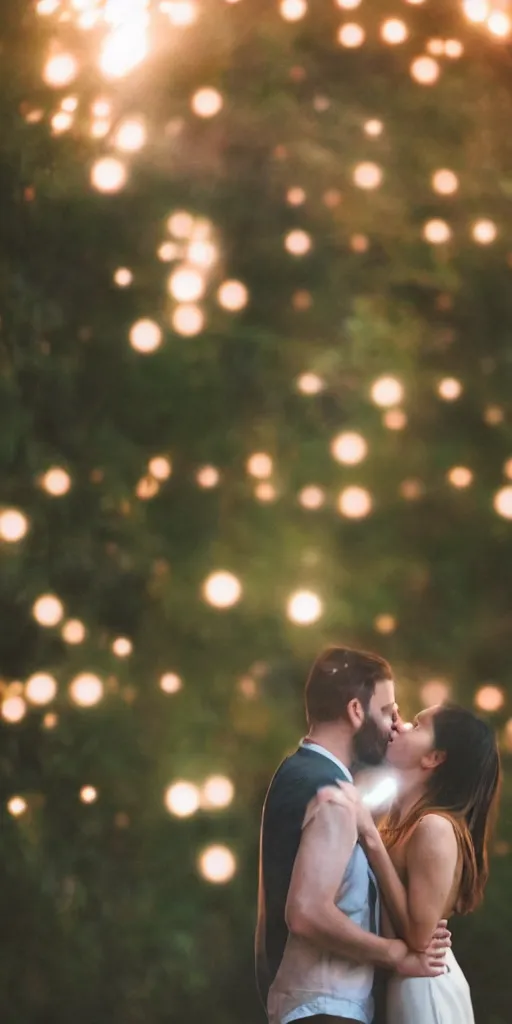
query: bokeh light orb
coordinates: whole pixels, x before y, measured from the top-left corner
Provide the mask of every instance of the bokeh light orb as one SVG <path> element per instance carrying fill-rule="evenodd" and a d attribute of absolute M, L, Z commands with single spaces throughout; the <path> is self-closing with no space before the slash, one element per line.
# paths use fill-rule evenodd
<path fill-rule="evenodd" d="M 180 304 L 174 309 L 171 319 L 171 324 L 174 331 L 184 337 L 194 337 L 201 333 L 205 325 L 205 316 L 202 310 L 199 306 L 192 304 Z"/>
<path fill-rule="evenodd" d="M 360 519 L 365 517 L 371 513 L 373 503 L 371 495 L 366 489 L 358 486 L 351 486 L 344 489 L 339 496 L 338 501 L 338 510 L 345 517 L 353 519 Z"/>
<path fill-rule="evenodd" d="M 455 378 L 445 378 L 438 383 L 438 393 L 441 398 L 446 401 L 453 401 L 458 399 L 462 393 L 463 388 L 461 382 Z"/>
<path fill-rule="evenodd" d="M 488 684 L 479 688 L 475 695 L 475 705 L 480 709 L 487 712 L 495 712 L 499 710 L 503 707 L 505 700 L 504 691 L 499 687 L 492 684 Z"/>
<path fill-rule="evenodd" d="M 160 4 L 160 9 L 166 12 L 171 23 L 179 27 L 187 27 L 193 24 L 197 20 L 198 14 L 198 9 L 196 3 L 191 0 L 168 0 L 167 4 Z"/>
<path fill-rule="evenodd" d="M 510 479 L 512 479 L 512 457 L 505 462 L 503 469 L 504 475 Z"/>
<path fill-rule="evenodd" d="M 512 27 L 512 22 L 510 17 L 505 11 L 495 10 L 489 16 L 487 20 L 487 27 L 492 34 L 499 38 L 505 38 L 510 35 Z"/>
<path fill-rule="evenodd" d="M 210 489 L 215 487 L 219 484 L 220 478 L 220 474 L 216 467 L 207 465 L 207 466 L 200 467 L 196 474 L 196 480 L 198 485 L 206 489 Z"/>
<path fill-rule="evenodd" d="M 392 376 L 385 375 L 377 379 L 373 384 L 371 388 L 371 397 L 374 403 L 380 407 L 391 407 L 398 404 L 402 401 L 404 392 L 402 383 L 396 378 Z"/>
<path fill-rule="evenodd" d="M 149 500 L 157 495 L 160 489 L 160 483 L 151 475 L 146 475 L 139 480 L 136 487 L 136 494 L 139 499 L 144 500 Z"/>
<path fill-rule="evenodd" d="M 7 804 L 7 808 L 10 814 L 14 817 L 18 817 L 25 813 L 27 809 L 27 805 L 26 800 L 22 797 L 18 796 L 14 796 L 10 798 Z"/>
<path fill-rule="evenodd" d="M 476 23 L 481 23 L 485 22 L 490 13 L 489 0 L 464 0 L 464 12 L 469 21 Z"/>
<path fill-rule="evenodd" d="M 469 468 L 461 466 L 455 466 L 447 473 L 448 480 L 453 486 L 459 489 L 463 489 L 471 485 L 473 478 L 473 473 Z"/>
<path fill-rule="evenodd" d="M 247 472 L 251 475 L 259 479 L 265 479 L 271 476 L 273 469 L 273 461 L 271 456 L 266 453 L 255 453 L 249 457 L 246 466 Z"/>
<path fill-rule="evenodd" d="M 26 715 L 27 707 L 25 700 L 19 695 L 6 696 L 6 698 L 1 704 L 1 713 L 4 720 L 12 724 L 15 724 L 22 720 Z"/>
<path fill-rule="evenodd" d="M 297 380 L 297 389 L 303 394 L 311 396 L 319 394 L 324 390 L 325 384 L 322 378 L 317 374 L 309 372 L 301 375 Z"/>
<path fill-rule="evenodd" d="M 53 467 L 44 474 L 42 481 L 42 486 L 49 494 L 55 497 L 63 496 L 70 491 L 71 483 L 71 477 L 67 471 L 60 467 Z"/>
<path fill-rule="evenodd" d="M 73 645 L 81 644 L 84 640 L 86 635 L 86 630 L 84 625 L 79 619 L 65 621 L 61 631 L 62 636 L 66 643 Z"/>
<path fill-rule="evenodd" d="M 124 658 L 130 656 L 133 651 L 133 644 L 127 637 L 117 637 L 112 644 L 112 651 L 117 657 Z"/>
<path fill-rule="evenodd" d="M 232 312 L 236 312 L 241 310 L 247 305 L 248 299 L 248 290 L 242 282 L 234 280 L 226 280 L 220 287 L 217 294 L 217 298 L 220 305 L 225 309 Z"/>
<path fill-rule="evenodd" d="M 191 816 L 199 809 L 200 803 L 200 792 L 197 786 L 190 782 L 180 780 L 168 787 L 165 793 L 164 800 L 167 810 L 172 814 L 178 817 L 185 818 Z"/>
<path fill-rule="evenodd" d="M 91 171 L 91 183 L 97 190 L 106 193 L 114 193 L 122 189 L 126 183 L 127 179 L 127 170 L 125 165 L 119 160 L 113 157 L 102 157 L 93 164 Z"/>
<path fill-rule="evenodd" d="M 151 353 L 160 347 L 162 340 L 162 331 L 158 324 L 152 320 L 147 318 L 143 318 L 134 323 L 130 330 L 129 337 L 130 343 L 133 349 L 140 353 L 146 354 Z"/>
<path fill-rule="evenodd" d="M 64 609 L 62 603 L 55 595 L 48 594 L 42 596 L 37 599 L 33 606 L 32 612 L 36 620 L 41 626 L 49 628 L 54 627 L 62 620 L 64 613 Z"/>
<path fill-rule="evenodd" d="M 365 31 L 361 25 L 354 23 L 348 23 L 340 27 L 337 37 L 339 43 L 346 48 L 357 48 L 363 45 L 366 37 Z"/>
<path fill-rule="evenodd" d="M 438 80 L 440 73 L 440 66 L 437 60 L 429 56 L 424 56 L 416 58 L 412 63 L 410 69 L 412 78 L 421 85 L 433 85 Z"/>
<path fill-rule="evenodd" d="M 74 119 L 72 114 L 62 110 L 54 114 L 51 120 L 51 126 L 53 134 L 61 134 L 70 129 L 73 123 Z"/>
<path fill-rule="evenodd" d="M 0 513 L 0 538 L 9 543 L 15 543 L 20 541 L 26 536 L 28 529 L 28 518 L 18 509 L 11 508 L 5 509 Z"/>
<path fill-rule="evenodd" d="M 168 672 L 162 675 L 159 682 L 160 689 L 167 694 L 174 694 L 180 691 L 183 687 L 183 683 L 180 677 L 175 673 Z"/>
<path fill-rule="evenodd" d="M 99 68 L 106 78 L 118 79 L 125 76 L 144 60 L 148 52 L 148 40 L 143 21 L 137 14 L 141 11 L 134 11 L 132 17 L 127 19 L 127 11 L 123 4 L 121 11 L 122 19 L 104 39 L 99 58 Z"/>
<path fill-rule="evenodd" d="M 281 0 L 280 7 L 280 12 L 283 19 L 292 22 L 300 20 L 307 14 L 307 5 L 306 0 Z"/>
<path fill-rule="evenodd" d="M 222 108 L 223 104 L 223 98 L 219 91 L 213 88 L 207 87 L 203 87 L 194 93 L 191 103 L 192 109 L 196 115 L 205 118 L 209 118 L 218 114 Z"/>
<path fill-rule="evenodd" d="M 512 519 L 512 486 L 506 486 L 498 491 L 495 496 L 493 502 L 495 511 L 501 516 L 507 519 Z"/>
<path fill-rule="evenodd" d="M 407 425 L 407 416 L 403 409 L 394 408 L 386 411 L 383 416 L 383 422 L 386 428 L 391 430 L 398 431 L 404 429 Z"/>
<path fill-rule="evenodd" d="M 182 240 L 188 239 L 191 235 L 194 229 L 195 220 L 193 215 L 187 211 L 179 210 L 170 215 L 167 221 L 167 227 L 170 233 L 176 238 Z"/>
<path fill-rule="evenodd" d="M 228 847 L 221 845 L 212 845 L 204 850 L 201 854 L 198 860 L 198 868 L 200 873 L 206 881 L 216 884 L 223 884 L 229 882 L 233 877 L 236 871 L 236 860 L 232 852 Z"/>
<path fill-rule="evenodd" d="M 150 460 L 148 465 L 149 471 L 154 478 L 160 481 L 165 481 L 171 476 L 172 470 L 172 465 L 170 460 L 164 456 L 155 456 Z"/>
<path fill-rule="evenodd" d="M 452 235 L 451 229 L 447 222 L 439 218 L 433 218 L 424 224 L 423 232 L 423 236 L 426 241 L 432 244 L 443 244 L 449 241 Z"/>
<path fill-rule="evenodd" d="M 299 502 L 305 509 L 312 510 L 316 510 L 322 507 L 325 502 L 325 493 L 322 488 L 314 485 L 309 485 L 301 490 L 298 497 Z"/>
<path fill-rule="evenodd" d="M 98 792 L 96 788 L 90 785 L 86 785 L 81 788 L 80 793 L 80 799 L 83 803 L 87 804 L 91 804 L 97 801 L 98 796 Z"/>
<path fill-rule="evenodd" d="M 287 617 L 294 623 L 298 625 L 309 625 L 318 621 L 323 613 L 323 604 L 319 596 L 316 593 L 306 590 L 293 593 L 287 603 Z"/>
<path fill-rule="evenodd" d="M 157 254 L 159 259 L 163 262 L 171 262 L 177 258 L 179 251 L 177 245 L 172 242 L 164 242 L 158 247 Z"/>
<path fill-rule="evenodd" d="M 362 162 L 356 166 L 353 175 L 353 180 L 357 187 L 368 190 L 374 189 L 380 186 L 383 177 L 382 170 L 377 164 L 370 162 Z"/>
<path fill-rule="evenodd" d="M 57 693 L 57 683 L 54 677 L 47 673 L 39 672 L 31 676 L 27 681 L 25 687 L 25 697 L 31 703 L 38 706 L 43 706 L 51 702 L 55 697 Z"/>
<path fill-rule="evenodd" d="M 367 454 L 368 448 L 366 440 L 359 434 L 355 432 L 344 432 L 333 439 L 330 447 L 331 453 L 335 459 L 341 463 L 349 465 L 355 465 L 364 460 Z"/>
<path fill-rule="evenodd" d="M 198 239 L 190 242 L 187 251 L 187 258 L 189 262 L 205 269 L 209 269 L 214 265 L 218 258 L 218 250 L 216 246 L 213 242 L 206 239 Z"/>
<path fill-rule="evenodd" d="M 472 228 L 472 237 L 478 244 L 487 245 L 495 241 L 498 233 L 496 224 L 492 221 L 488 219 L 481 219 L 476 221 Z"/>
<path fill-rule="evenodd" d="M 286 198 L 288 203 L 293 206 L 297 206 L 301 205 L 305 202 L 306 198 L 306 193 L 304 189 L 300 187 L 292 187 L 287 191 Z"/>
<path fill-rule="evenodd" d="M 242 587 L 240 582 L 237 577 L 226 571 L 219 571 L 210 575 L 206 580 L 203 585 L 202 591 L 204 599 L 211 605 L 220 609 L 225 609 L 234 606 L 240 599 L 242 595 Z"/>
<path fill-rule="evenodd" d="M 408 38 L 408 30 L 406 25 L 401 19 L 393 18 L 388 19 L 382 24 L 380 34 L 384 42 L 391 45 L 395 45 L 400 44 Z"/>
<path fill-rule="evenodd" d="M 336 5 L 340 8 L 344 10 L 351 10 L 355 9 L 360 6 L 363 0 L 335 0 Z"/>
<path fill-rule="evenodd" d="M 228 777 L 220 775 L 213 775 L 206 780 L 202 788 L 201 796 L 203 806 L 213 809 L 221 809 L 230 805 L 233 800 L 235 791 L 233 783 Z"/>
<path fill-rule="evenodd" d="M 463 45 L 461 41 L 456 39 L 450 39 L 445 41 L 444 48 L 444 52 L 447 57 L 451 59 L 457 59 L 461 57 L 464 51 Z"/>
<path fill-rule="evenodd" d="M 205 290 L 205 281 L 201 272 L 197 269 L 193 267 L 178 267 L 169 278 L 168 289 L 173 298 L 182 303 L 194 302 L 203 297 Z"/>
<path fill-rule="evenodd" d="M 266 481 L 261 481 L 255 488 L 255 497 L 260 501 L 264 503 L 273 502 L 277 497 L 277 492 L 274 485 Z"/>
<path fill-rule="evenodd" d="M 440 169 L 435 172 L 432 177 L 432 189 L 439 194 L 448 195 L 455 193 L 459 187 L 459 180 L 457 176 L 453 171 L 446 169 Z"/>
<path fill-rule="evenodd" d="M 127 268 L 118 268 L 114 274 L 114 281 L 117 286 L 124 288 L 130 286 L 133 281 L 133 275 L 131 271 Z"/>
<path fill-rule="evenodd" d="M 76 77 L 78 73 L 78 63 L 75 57 L 69 53 L 61 53 L 53 56 L 46 62 L 43 71 L 43 78 L 47 85 L 57 88 L 65 87 L 70 84 Z"/>
<path fill-rule="evenodd" d="M 377 137 L 381 135 L 384 129 L 383 122 L 377 119 L 373 118 L 364 123 L 364 133 L 370 137 Z"/>
<path fill-rule="evenodd" d="M 421 687 L 420 694 L 422 703 L 425 707 L 429 707 L 442 704 L 450 699 L 451 694 L 450 685 L 443 680 L 438 680 L 434 679 L 427 682 Z"/>
<path fill-rule="evenodd" d="M 76 676 L 72 681 L 69 689 L 71 700 L 76 704 L 82 707 L 91 707 L 100 702 L 104 694 L 104 688 L 103 683 L 99 677 L 91 673 L 85 672 Z"/>
<path fill-rule="evenodd" d="M 304 256 L 309 252 L 312 246 L 311 236 L 303 230 L 299 229 L 295 229 L 288 233 L 285 239 L 285 247 L 288 252 L 295 256 Z"/>
<path fill-rule="evenodd" d="M 144 122 L 139 119 L 127 119 L 120 124 L 115 134 L 114 139 L 115 146 L 123 152 L 130 153 L 137 152 L 145 145 L 147 137 L 147 131 Z"/>
<path fill-rule="evenodd" d="M 392 614 L 382 613 L 376 617 L 374 621 L 374 627 L 376 631 L 383 635 L 388 635 L 393 633 L 397 627 L 397 620 Z"/>

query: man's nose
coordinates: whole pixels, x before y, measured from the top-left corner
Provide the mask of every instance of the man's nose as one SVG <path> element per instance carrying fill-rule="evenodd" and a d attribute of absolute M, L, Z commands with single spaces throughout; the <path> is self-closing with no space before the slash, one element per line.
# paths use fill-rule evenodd
<path fill-rule="evenodd" d="M 408 724 L 402 718 L 399 711 L 396 711 L 393 716 L 392 727 L 392 737 L 395 733 L 399 734 L 403 732 L 407 731 Z"/>

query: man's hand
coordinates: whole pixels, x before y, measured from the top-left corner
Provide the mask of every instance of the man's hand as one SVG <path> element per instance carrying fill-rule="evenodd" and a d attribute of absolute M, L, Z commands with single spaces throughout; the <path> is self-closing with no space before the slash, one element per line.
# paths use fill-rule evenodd
<path fill-rule="evenodd" d="M 446 967 L 445 962 L 448 951 L 451 947 L 451 934 L 447 927 L 447 920 L 442 920 L 439 924 L 432 937 L 431 942 L 425 952 L 420 953 L 410 952 L 396 966 L 397 973 L 403 977 L 437 977 L 446 973 Z"/>

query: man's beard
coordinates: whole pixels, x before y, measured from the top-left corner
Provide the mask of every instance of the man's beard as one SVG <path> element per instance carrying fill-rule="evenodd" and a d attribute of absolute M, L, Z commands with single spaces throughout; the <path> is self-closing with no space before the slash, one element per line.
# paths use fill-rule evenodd
<path fill-rule="evenodd" d="M 381 732 L 374 719 L 368 714 L 366 714 L 363 724 L 359 731 L 354 735 L 354 752 L 356 761 L 371 766 L 380 765 L 384 759 L 387 751 L 389 740 L 389 734 Z"/>

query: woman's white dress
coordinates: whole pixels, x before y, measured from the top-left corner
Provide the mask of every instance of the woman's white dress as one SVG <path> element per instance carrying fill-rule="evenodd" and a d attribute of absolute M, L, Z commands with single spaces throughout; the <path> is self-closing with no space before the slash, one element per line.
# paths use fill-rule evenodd
<path fill-rule="evenodd" d="M 389 981 L 387 995 L 387 1024 L 475 1024 L 469 985 L 451 950 L 446 959 L 447 973 L 436 978 L 403 978 L 394 974 Z"/>

